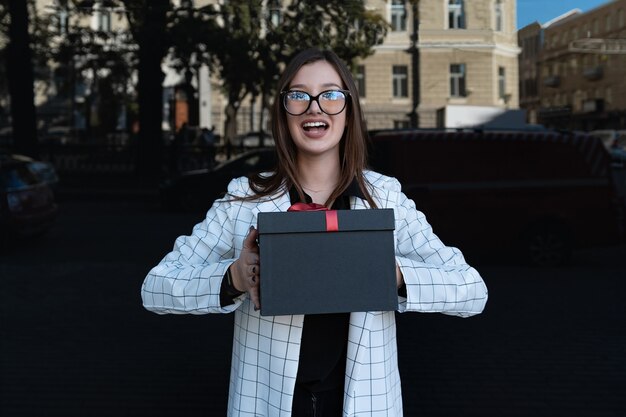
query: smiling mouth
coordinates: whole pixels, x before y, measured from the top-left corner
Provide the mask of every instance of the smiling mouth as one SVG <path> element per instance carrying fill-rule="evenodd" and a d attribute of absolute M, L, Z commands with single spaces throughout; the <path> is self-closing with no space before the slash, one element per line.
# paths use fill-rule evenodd
<path fill-rule="evenodd" d="M 320 130 L 325 130 L 329 127 L 326 123 L 322 122 L 307 122 L 302 124 L 302 126 L 305 131 Z"/>

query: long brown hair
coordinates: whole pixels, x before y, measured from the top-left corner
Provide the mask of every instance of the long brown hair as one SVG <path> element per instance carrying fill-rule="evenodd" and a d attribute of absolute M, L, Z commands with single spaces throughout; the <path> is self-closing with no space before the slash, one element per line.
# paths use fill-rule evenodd
<path fill-rule="evenodd" d="M 321 60 L 325 61 L 332 65 L 339 75 L 350 95 L 346 110 L 346 128 L 340 143 L 340 180 L 336 188 L 326 201 L 326 205 L 330 204 L 344 192 L 355 178 L 364 197 L 371 207 L 377 207 L 368 189 L 363 173 L 367 163 L 367 132 L 363 119 L 358 97 L 358 92 L 349 69 L 333 51 L 312 48 L 302 51 L 294 57 L 285 69 L 278 83 L 271 112 L 272 118 L 272 132 L 276 146 L 277 158 L 276 171 L 269 175 L 255 175 L 249 178 L 251 188 L 255 194 L 245 199 L 251 199 L 270 196 L 283 187 L 285 191 L 294 186 L 304 202 L 304 192 L 298 180 L 297 171 L 297 149 L 288 129 L 286 112 L 283 107 L 281 97 L 281 92 L 287 90 L 291 82 L 302 66 Z"/>

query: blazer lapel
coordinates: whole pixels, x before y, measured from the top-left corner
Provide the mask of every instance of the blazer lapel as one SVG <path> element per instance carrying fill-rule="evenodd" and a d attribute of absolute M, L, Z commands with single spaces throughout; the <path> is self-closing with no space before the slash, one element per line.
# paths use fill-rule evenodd
<path fill-rule="evenodd" d="M 275 195 L 271 197 L 265 198 L 259 202 L 255 203 L 255 207 L 251 208 L 254 215 L 256 221 L 256 217 L 259 212 L 286 212 L 290 205 L 289 193 L 284 193 L 281 195 Z"/>

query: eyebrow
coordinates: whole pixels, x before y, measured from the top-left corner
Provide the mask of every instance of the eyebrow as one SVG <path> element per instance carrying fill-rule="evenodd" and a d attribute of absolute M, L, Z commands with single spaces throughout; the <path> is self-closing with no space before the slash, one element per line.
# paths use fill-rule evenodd
<path fill-rule="evenodd" d="M 340 89 L 343 88 L 343 87 L 335 83 L 325 83 L 321 86 L 325 88 L 328 87 L 335 87 Z M 304 84 L 297 84 L 289 86 L 289 89 L 300 88 L 304 88 L 308 87 Z"/>

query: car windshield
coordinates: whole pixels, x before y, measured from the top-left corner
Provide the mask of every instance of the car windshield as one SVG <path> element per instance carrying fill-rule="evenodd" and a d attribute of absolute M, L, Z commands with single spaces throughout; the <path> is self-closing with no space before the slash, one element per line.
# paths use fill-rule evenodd
<path fill-rule="evenodd" d="M 10 190 L 25 188 L 38 184 L 40 181 L 35 173 L 30 170 L 26 164 L 19 164 L 0 171 L 0 188 Z"/>

